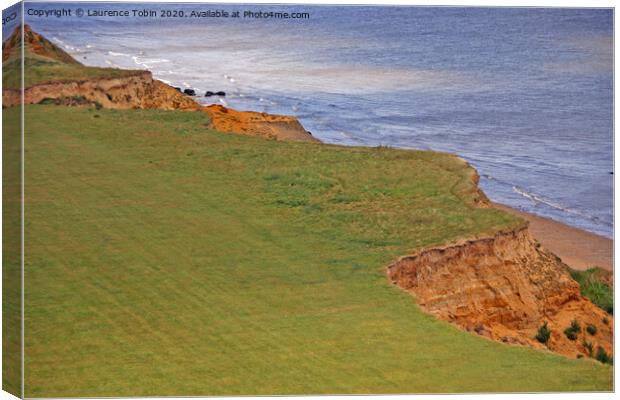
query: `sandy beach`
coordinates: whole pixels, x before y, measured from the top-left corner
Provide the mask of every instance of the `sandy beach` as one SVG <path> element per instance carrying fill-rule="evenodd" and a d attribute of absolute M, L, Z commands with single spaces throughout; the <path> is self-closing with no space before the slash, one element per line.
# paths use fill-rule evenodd
<path fill-rule="evenodd" d="M 546 218 L 538 216 L 525 212 L 500 204 L 494 203 L 495 207 L 517 215 L 530 222 L 530 231 L 541 244 L 558 256 L 573 269 L 584 270 L 594 266 L 598 266 L 613 272 L 613 240 Z"/>

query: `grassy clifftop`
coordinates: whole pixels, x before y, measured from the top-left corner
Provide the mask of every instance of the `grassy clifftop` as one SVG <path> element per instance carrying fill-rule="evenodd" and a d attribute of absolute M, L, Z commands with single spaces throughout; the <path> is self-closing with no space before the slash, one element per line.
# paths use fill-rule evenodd
<path fill-rule="evenodd" d="M 25 74 L 24 79 L 25 87 L 30 87 L 37 84 L 61 81 L 76 81 L 93 78 L 114 78 L 132 76 L 142 72 L 141 70 L 127 70 L 111 68 L 104 68 L 62 63 L 57 61 L 31 55 L 27 55 L 24 59 L 24 66 Z M 18 71 L 21 67 L 21 61 L 18 59 L 11 59 L 3 64 L 3 87 L 6 89 L 19 89 L 21 86 L 21 76 Z"/>
<path fill-rule="evenodd" d="M 89 396 L 266 394 L 609 390 L 612 384 L 612 368 L 586 360 L 572 360 L 535 350 L 496 343 L 468 334 L 419 311 L 410 295 L 389 284 L 383 267 L 395 258 L 416 249 L 513 227 L 522 222 L 496 209 L 472 206 L 471 171 L 456 157 L 430 152 L 278 142 L 209 131 L 207 114 L 156 110 L 105 110 L 39 105 L 26 107 L 26 380 L 26 397 Z"/>

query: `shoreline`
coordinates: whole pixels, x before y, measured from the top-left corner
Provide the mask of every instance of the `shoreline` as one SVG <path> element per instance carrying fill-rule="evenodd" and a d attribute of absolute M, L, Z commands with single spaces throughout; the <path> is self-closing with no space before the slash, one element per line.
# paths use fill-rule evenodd
<path fill-rule="evenodd" d="M 27 104 L 37 104 L 47 98 L 58 98 L 58 91 L 64 97 L 79 95 L 92 102 L 96 102 L 107 108 L 134 108 L 181 109 L 206 112 L 211 120 L 210 127 L 223 132 L 289 141 L 322 142 L 315 138 L 304 128 L 296 117 L 270 114 L 252 111 L 239 111 L 218 105 L 205 106 L 193 98 L 186 96 L 173 87 L 154 78 L 151 71 L 132 71 L 138 75 L 103 78 L 96 76 L 86 78 L 76 87 L 72 85 L 68 87 L 64 82 L 43 82 L 27 88 L 33 92 L 28 100 L 28 96 L 22 100 Z M 528 222 L 530 232 L 541 244 L 559 257 L 573 269 L 582 270 L 597 266 L 609 271 L 613 271 L 613 240 L 548 218 L 542 217 L 498 203 L 492 203 L 494 207 L 522 218 Z M 32 30 L 28 25 L 24 25 L 24 34 L 29 41 L 42 42 L 49 45 L 40 47 L 58 49 L 50 55 L 83 68 L 88 68 Z M 145 87 L 151 89 L 149 101 L 136 101 Z M 8 91 L 3 89 L 3 107 L 9 102 Z M 3 63 L 10 54 L 8 46 L 3 51 Z M 105 89 L 99 87 L 102 79 L 107 82 Z M 16 30 L 13 35 L 22 34 Z"/>
<path fill-rule="evenodd" d="M 613 272 L 613 254 L 614 250 L 613 240 L 551 219 L 539 216 L 498 203 L 491 203 L 494 207 L 518 216 L 529 222 L 529 228 L 531 233 L 543 246 L 562 259 L 562 261 L 575 270 L 585 270 L 592 267 L 597 266 L 609 271 Z"/>

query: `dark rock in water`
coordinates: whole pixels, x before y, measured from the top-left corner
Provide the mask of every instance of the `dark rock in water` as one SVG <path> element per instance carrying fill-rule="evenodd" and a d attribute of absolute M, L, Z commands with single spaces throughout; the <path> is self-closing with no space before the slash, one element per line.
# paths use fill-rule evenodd
<path fill-rule="evenodd" d="M 185 94 L 190 96 L 194 96 L 196 95 L 195 90 L 191 89 L 186 89 L 182 92 Z"/>
<path fill-rule="evenodd" d="M 217 96 L 226 96 L 226 93 L 223 91 L 219 91 L 215 93 Z"/>
<path fill-rule="evenodd" d="M 219 91 L 215 92 L 211 91 L 207 91 L 205 94 L 205 97 L 216 96 L 226 96 L 226 93 L 223 91 Z"/>
<path fill-rule="evenodd" d="M 205 97 L 209 97 L 215 95 L 215 93 L 211 91 L 207 91 L 205 94 Z"/>
<path fill-rule="evenodd" d="M 614 175 L 614 172 L 612 171 L 608 173 L 611 175 Z"/>

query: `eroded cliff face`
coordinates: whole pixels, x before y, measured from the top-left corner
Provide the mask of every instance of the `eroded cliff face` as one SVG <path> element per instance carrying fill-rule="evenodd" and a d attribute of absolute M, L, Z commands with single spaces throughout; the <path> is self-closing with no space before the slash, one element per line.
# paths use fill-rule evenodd
<path fill-rule="evenodd" d="M 22 35 L 21 26 L 16 27 L 8 39 L 2 44 L 2 58 L 3 62 L 8 60 L 12 57 L 21 56 L 21 48 L 23 43 L 25 50 L 46 58 L 57 60 L 67 64 L 81 64 L 63 50 L 39 34 L 33 31 L 29 25 L 25 24 L 23 28 L 24 38 L 22 42 Z"/>
<path fill-rule="evenodd" d="M 235 133 L 256 136 L 271 139 L 291 141 L 307 141 L 320 142 L 306 131 L 298 120 L 294 117 L 247 111 L 242 112 L 226 108 L 220 105 L 212 105 L 204 108 L 204 111 L 209 114 L 211 121 L 211 128 L 222 132 Z"/>
<path fill-rule="evenodd" d="M 120 109 L 147 108 L 193 110 L 199 109 L 200 105 L 170 86 L 152 78 L 151 72 L 143 71 L 127 77 L 109 78 L 93 78 L 81 80 L 60 81 L 35 85 L 28 87 L 24 90 L 24 104 L 37 104 L 46 99 L 56 99 L 66 97 L 83 97 L 92 102 L 96 102 L 107 108 Z M 9 107 L 18 105 L 21 99 L 20 90 L 4 89 L 3 94 L 3 107 Z"/>
<path fill-rule="evenodd" d="M 498 341 L 542 348 L 546 346 L 535 339 L 538 329 L 546 322 L 551 330 L 551 337 L 546 345 L 550 350 L 572 357 L 590 355 L 589 344 L 595 353 L 599 345 L 611 354 L 613 350 L 613 318 L 581 295 L 578 283 L 571 279 L 566 265 L 557 257 L 538 244 L 525 226 L 511 231 L 499 232 L 493 236 L 463 242 L 447 246 L 427 249 L 415 254 L 402 257 L 387 267 L 387 273 L 392 282 L 413 294 L 421 308 L 439 318 L 455 324 L 461 328 Z M 574 319 L 582 327 L 575 340 L 571 340 L 563 333 Z M 589 324 L 597 328 L 596 334 L 592 335 L 585 330 Z"/>

